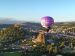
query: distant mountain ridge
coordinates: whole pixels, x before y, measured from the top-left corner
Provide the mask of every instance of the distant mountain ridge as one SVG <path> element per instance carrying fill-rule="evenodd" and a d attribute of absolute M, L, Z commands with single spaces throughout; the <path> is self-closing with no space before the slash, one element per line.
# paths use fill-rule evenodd
<path fill-rule="evenodd" d="M 35 23 L 36 24 L 40 22 L 31 22 L 33 21 L 29 22 L 24 21 L 20 20 L 22 21 L 18 20 L 13 20 L 13 18 L 0 18 L 0 24 L 14 24 L 19 23 L 20 24 L 21 23 L 26 24 L 24 23 L 33 24 Z M 55 22 L 55 24 L 62 24 L 65 23 L 63 24 L 71 23 L 75 23 L 75 21 L 71 21 L 73 22 Z"/>
<path fill-rule="evenodd" d="M 2 18 L 4 19 L 0 19 L 0 24 L 13 24 L 18 23 L 22 23 L 22 21 L 14 20 L 12 18 L 8 19 L 9 18 L 6 19 Z"/>

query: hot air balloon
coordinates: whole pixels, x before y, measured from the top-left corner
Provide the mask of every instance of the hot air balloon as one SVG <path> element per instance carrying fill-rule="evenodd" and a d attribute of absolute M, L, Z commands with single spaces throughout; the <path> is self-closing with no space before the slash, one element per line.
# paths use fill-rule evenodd
<path fill-rule="evenodd" d="M 47 32 L 48 32 L 50 28 L 51 28 L 54 23 L 54 19 L 53 18 L 49 16 L 46 16 L 41 18 L 41 23 L 42 27 L 46 28 Z"/>

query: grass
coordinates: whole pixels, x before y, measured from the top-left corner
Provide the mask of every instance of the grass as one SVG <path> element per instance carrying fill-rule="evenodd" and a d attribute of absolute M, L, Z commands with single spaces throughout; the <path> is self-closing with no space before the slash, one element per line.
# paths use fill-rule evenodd
<path fill-rule="evenodd" d="M 1 53 L 0 56 L 21 56 L 23 54 L 20 52 L 4 52 L 6 53 Z"/>

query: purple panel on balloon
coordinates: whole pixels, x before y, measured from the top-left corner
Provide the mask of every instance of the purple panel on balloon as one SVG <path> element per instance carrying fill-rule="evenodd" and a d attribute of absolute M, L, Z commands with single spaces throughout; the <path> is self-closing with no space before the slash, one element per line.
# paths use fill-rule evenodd
<path fill-rule="evenodd" d="M 44 17 L 42 17 L 41 21 L 41 25 L 46 28 L 51 27 L 54 23 L 54 19 L 52 17 L 46 16 Z"/>

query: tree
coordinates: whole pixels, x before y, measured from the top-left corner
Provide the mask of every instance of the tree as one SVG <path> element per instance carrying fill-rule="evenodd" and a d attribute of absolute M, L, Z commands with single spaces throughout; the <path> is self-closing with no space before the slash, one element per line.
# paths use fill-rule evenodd
<path fill-rule="evenodd" d="M 27 31 L 25 30 L 23 30 L 25 29 L 20 26 L 17 26 L 17 27 L 13 25 L 14 26 L 11 26 L 5 29 L 6 30 L 1 30 L 0 33 L 0 42 L 3 43 L 12 43 L 19 40 L 24 38 Z"/>

